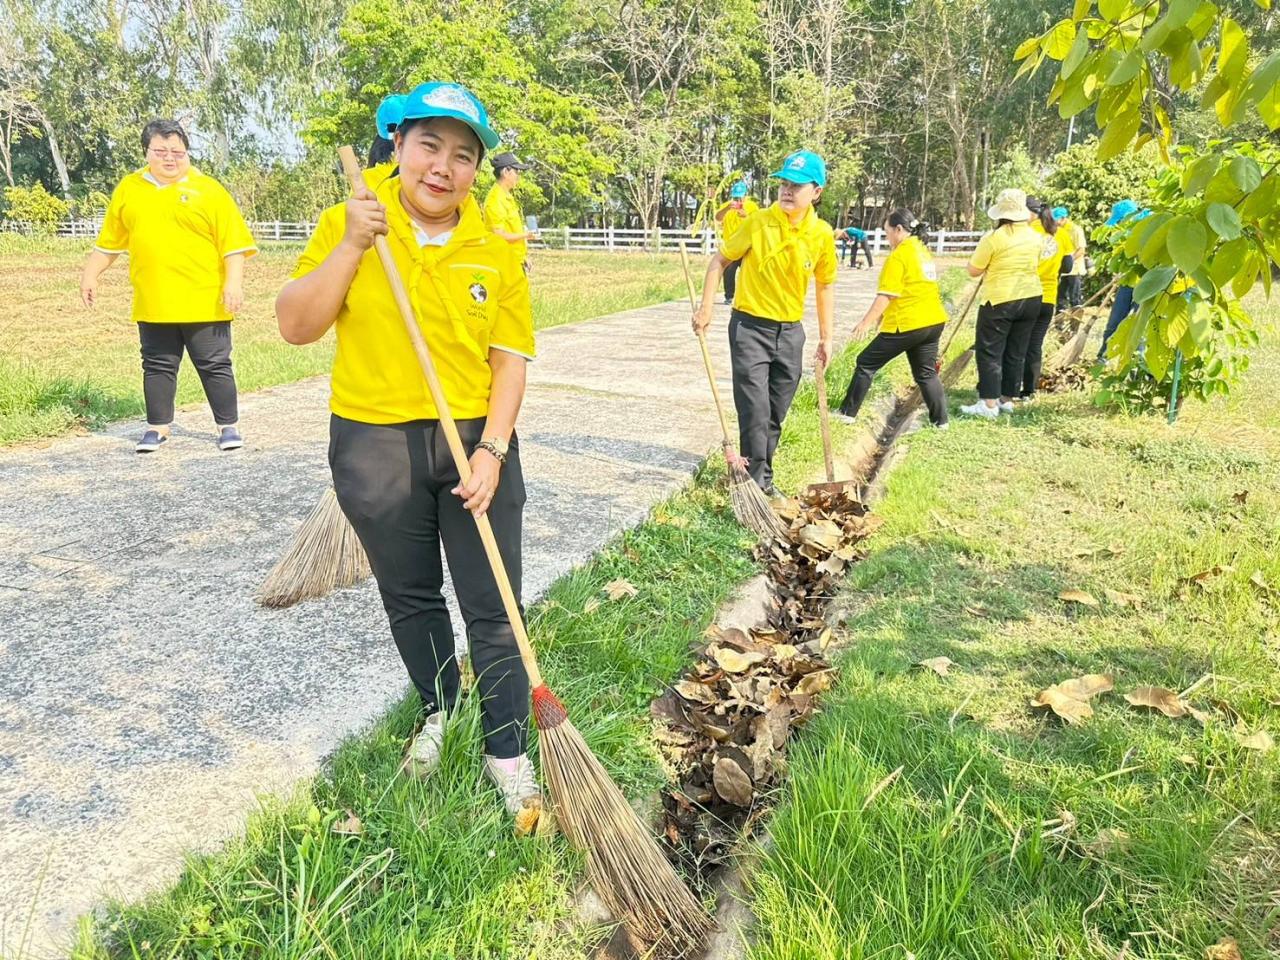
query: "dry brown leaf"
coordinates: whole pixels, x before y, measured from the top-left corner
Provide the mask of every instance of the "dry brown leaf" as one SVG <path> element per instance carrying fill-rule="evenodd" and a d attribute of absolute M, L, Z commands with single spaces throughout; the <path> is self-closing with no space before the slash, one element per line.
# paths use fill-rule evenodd
<path fill-rule="evenodd" d="M 1235 734 L 1238 743 L 1243 747 L 1261 752 L 1268 752 L 1274 749 L 1275 744 L 1269 733 L 1265 730 L 1259 730 L 1249 735 L 1242 729 L 1236 729 Z"/>
<path fill-rule="evenodd" d="M 833 672 L 828 670 L 806 674 L 795 689 L 797 693 L 811 696 L 822 692 L 830 688 L 834 679 Z"/>
<path fill-rule="evenodd" d="M 1123 849 L 1129 840 L 1127 832 L 1119 828 L 1103 828 L 1094 840 L 1083 845 L 1086 852 L 1091 856 L 1098 859 L 1104 858 L 1108 853 L 1115 849 Z"/>
<path fill-rule="evenodd" d="M 589 615 L 597 610 L 601 606 L 601 602 L 597 597 L 589 598 L 584 605 L 582 612 L 585 615 Z"/>
<path fill-rule="evenodd" d="M 931 670 L 940 676 L 944 677 L 948 675 L 949 668 L 954 664 L 947 656 L 939 656 L 918 661 L 917 665 L 926 669 Z"/>
<path fill-rule="evenodd" d="M 679 695 L 688 701 L 704 703 L 715 703 L 718 699 L 711 685 L 685 680 L 676 683 L 674 688 Z"/>
<path fill-rule="evenodd" d="M 1081 723 L 1094 714 L 1092 708 L 1087 702 L 1068 695 L 1057 686 L 1053 686 L 1042 691 L 1031 702 L 1032 708 L 1048 708 L 1056 715 L 1069 724 Z"/>
<path fill-rule="evenodd" d="M 1066 680 L 1056 685 L 1057 689 L 1074 699 L 1086 701 L 1097 695 L 1108 692 L 1114 689 L 1114 682 L 1111 675 L 1101 674 L 1087 674 L 1080 677 Z"/>
<path fill-rule="evenodd" d="M 1144 600 L 1140 596 L 1128 593 L 1117 591 L 1107 588 L 1104 592 L 1106 599 L 1111 603 L 1118 606 L 1130 606 L 1136 609 L 1140 609 Z"/>
<path fill-rule="evenodd" d="M 779 662 L 788 660 L 796 656 L 799 652 L 798 648 L 790 644 L 780 644 L 775 646 L 772 652 L 773 659 Z"/>
<path fill-rule="evenodd" d="M 1186 704 L 1179 699 L 1177 693 L 1166 688 L 1151 686 L 1142 686 L 1135 689 L 1129 693 L 1125 694 L 1125 700 L 1135 706 L 1157 710 L 1170 718 L 1181 718 L 1190 714 Z"/>
<path fill-rule="evenodd" d="M 1097 607 L 1099 604 L 1096 598 L 1086 592 L 1076 589 L 1068 589 L 1061 591 L 1058 595 L 1058 599 L 1068 602 L 1093 607 Z"/>
<path fill-rule="evenodd" d="M 627 580 L 619 578 L 609 582 L 604 586 L 603 590 L 611 601 L 616 601 L 626 597 L 633 597 L 638 595 L 638 589 Z"/>
<path fill-rule="evenodd" d="M 719 666 L 728 673 L 741 673 L 766 660 L 767 656 L 763 653 L 755 652 L 741 652 L 732 648 L 715 646 L 708 651 Z"/>
<path fill-rule="evenodd" d="M 721 756 L 717 759 L 713 771 L 713 785 L 716 792 L 722 799 L 737 806 L 746 807 L 750 805 L 754 794 L 753 784 L 749 776 L 733 758 Z"/>
<path fill-rule="evenodd" d="M 336 834 L 350 836 L 357 836 L 363 834 L 363 827 L 361 819 L 349 809 L 347 809 L 345 818 L 332 824 L 331 831 Z"/>
<path fill-rule="evenodd" d="M 1218 943 L 1206 948 L 1206 960 L 1242 960 L 1242 955 L 1236 940 L 1230 937 L 1223 937 Z"/>
<path fill-rule="evenodd" d="M 1249 490 L 1245 489 L 1232 495 L 1233 501 L 1237 504 L 1242 505 L 1246 504 L 1249 496 Z"/>
<path fill-rule="evenodd" d="M 1253 572 L 1249 579 L 1253 585 L 1265 593 L 1272 593 L 1272 588 L 1267 582 L 1261 570 L 1259 569 Z"/>
<path fill-rule="evenodd" d="M 819 520 L 802 527 L 798 534 L 798 538 L 801 544 L 819 549 L 829 554 L 841 545 L 842 533 L 841 528 L 831 520 Z"/>

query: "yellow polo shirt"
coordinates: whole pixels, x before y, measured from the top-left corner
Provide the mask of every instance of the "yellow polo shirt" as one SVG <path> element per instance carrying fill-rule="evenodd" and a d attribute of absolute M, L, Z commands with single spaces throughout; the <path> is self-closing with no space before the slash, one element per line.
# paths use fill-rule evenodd
<path fill-rule="evenodd" d="M 513 234 L 523 234 L 526 229 L 519 205 L 510 192 L 495 183 L 488 193 L 484 202 L 484 222 L 490 230 L 500 230 Z M 518 262 L 522 263 L 528 256 L 527 242 L 523 240 L 516 242 L 502 240 L 508 243 L 516 253 Z"/>
<path fill-rule="evenodd" d="M 805 298 L 810 278 L 821 284 L 835 283 L 838 265 L 832 228 L 810 208 L 799 223 L 793 225 L 779 205 L 775 203 L 746 217 L 738 229 L 723 238 L 719 252 L 729 260 L 742 260 L 737 279 L 734 308 L 755 316 L 782 322 L 797 322 L 803 319 Z"/>
<path fill-rule="evenodd" d="M 1035 232 L 1028 222 L 1020 222 L 996 228 L 982 237 L 970 261 L 971 266 L 986 271 L 982 288 L 982 304 L 994 305 L 1017 300 L 1042 297 L 1042 287 L 1039 274 L 1039 266 L 1043 249 L 1043 237 Z"/>
<path fill-rule="evenodd" d="M 478 203 L 469 195 L 460 209 L 460 221 L 443 245 L 436 245 L 421 235 L 400 203 L 400 178 L 386 179 L 374 192 L 387 209 L 389 244 L 454 416 L 462 419 L 487 416 L 492 377 L 488 359 L 490 349 L 499 349 L 531 359 L 535 351 L 528 282 L 510 244 L 486 229 Z M 371 247 L 363 256 L 336 319 L 337 348 L 331 378 L 331 411 L 348 419 L 377 424 L 439 418 L 375 249 Z M 341 242 L 345 227 L 345 206 L 340 204 L 325 210 L 292 275 L 296 279 L 315 269 Z"/>
<path fill-rule="evenodd" d="M 193 168 L 178 182 L 160 186 L 145 167 L 126 176 L 114 190 L 94 247 L 103 254 L 129 254 L 129 275 L 134 291 L 131 317 L 136 322 L 170 323 L 222 321 L 233 319 L 221 302 L 226 275 L 225 257 L 239 253 L 252 256 L 258 248 L 233 198 L 220 183 Z"/>
<path fill-rule="evenodd" d="M 748 217 L 760 210 L 759 205 L 749 198 L 744 198 L 742 211 L 737 210 L 730 204 L 726 205 L 726 211 L 723 218 L 719 223 L 720 235 L 722 239 L 734 233 Z"/>
<path fill-rule="evenodd" d="M 380 184 L 397 173 L 398 163 L 395 159 L 363 169 L 362 175 L 366 185 L 375 192 Z"/>
<path fill-rule="evenodd" d="M 1066 231 L 1070 248 L 1067 252 L 1074 255 L 1075 250 L 1087 250 L 1087 243 L 1085 231 L 1082 227 L 1071 219 L 1066 219 L 1059 226 L 1059 232 Z M 1082 256 L 1077 258 L 1069 275 L 1076 276 L 1085 276 L 1085 270 L 1084 257 Z"/>
<path fill-rule="evenodd" d="M 1042 287 L 1042 302 L 1056 305 L 1060 278 L 1059 272 L 1064 258 L 1073 254 L 1075 247 L 1069 230 L 1060 225 L 1053 235 L 1049 235 L 1039 220 L 1032 221 L 1032 228 L 1041 238 L 1042 247 L 1038 273 Z"/>
<path fill-rule="evenodd" d="M 917 236 L 909 236 L 889 254 L 882 267 L 876 291 L 892 298 L 882 317 L 880 328 L 883 332 L 900 333 L 945 323 L 947 317 L 938 288 L 936 268 L 931 254 Z"/>

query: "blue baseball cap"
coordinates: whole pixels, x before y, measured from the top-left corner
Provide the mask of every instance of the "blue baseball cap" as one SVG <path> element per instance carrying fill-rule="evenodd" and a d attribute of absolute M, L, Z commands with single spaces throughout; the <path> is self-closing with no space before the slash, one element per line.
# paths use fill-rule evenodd
<path fill-rule="evenodd" d="M 393 94 L 384 98 L 377 108 L 376 117 L 376 124 L 378 135 L 385 139 L 391 139 L 396 128 L 402 120 L 406 96 L 402 94 Z"/>
<path fill-rule="evenodd" d="M 1054 219 L 1059 221 L 1067 219 L 1069 216 L 1069 211 L 1067 207 L 1063 206 L 1060 206 L 1053 208 L 1052 213 Z"/>
<path fill-rule="evenodd" d="M 785 180 L 799 184 L 812 183 L 819 187 L 824 187 L 827 179 L 826 163 L 819 155 L 810 151 L 801 150 L 789 154 L 784 160 L 779 170 L 771 175 L 772 178 Z"/>
<path fill-rule="evenodd" d="M 461 121 L 473 130 L 486 149 L 493 149 L 499 144 L 499 135 L 490 127 L 487 112 L 482 103 L 465 87 L 457 83 L 433 81 L 421 84 L 405 97 L 399 123 L 412 119 L 434 117 L 449 117 Z"/>
<path fill-rule="evenodd" d="M 740 180 L 732 185 L 730 192 L 730 198 L 737 199 L 745 198 L 748 193 L 748 187 L 745 181 Z"/>
<path fill-rule="evenodd" d="M 1132 199 L 1125 199 L 1115 203 L 1112 208 L 1110 217 L 1105 221 L 1105 225 L 1109 227 L 1113 227 L 1139 212 L 1138 204 Z"/>

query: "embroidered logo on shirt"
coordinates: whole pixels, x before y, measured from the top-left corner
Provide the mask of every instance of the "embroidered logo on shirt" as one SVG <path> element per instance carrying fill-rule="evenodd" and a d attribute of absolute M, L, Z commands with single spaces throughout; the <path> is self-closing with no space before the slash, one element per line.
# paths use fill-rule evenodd
<path fill-rule="evenodd" d="M 483 284 L 476 282 L 471 285 L 468 289 L 472 297 L 476 303 L 481 304 L 486 302 L 488 294 L 487 289 Z"/>

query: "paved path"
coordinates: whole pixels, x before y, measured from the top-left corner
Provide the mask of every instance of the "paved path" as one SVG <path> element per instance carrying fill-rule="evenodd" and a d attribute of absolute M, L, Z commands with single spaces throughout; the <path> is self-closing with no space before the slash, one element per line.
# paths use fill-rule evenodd
<path fill-rule="evenodd" d="M 11 953 L 30 918 L 35 956 L 61 953 L 77 917 L 107 895 L 133 898 L 176 877 L 184 850 L 209 849 L 238 830 L 255 797 L 309 775 L 340 739 L 370 723 L 408 686 L 371 582 L 282 612 L 259 609 L 251 594 L 326 485 L 327 380 L 316 379 L 243 397 L 242 418 L 250 444 L 237 454 L 217 453 L 206 408 L 182 410 L 165 450 L 145 458 L 131 452 L 138 422 L 0 456 L 0 772 L 0 954 Z M 719 435 L 684 303 L 668 303 L 543 332 L 519 429 L 528 488 L 525 599 L 532 598 L 682 484 Z M 836 304 L 846 333 L 871 297 L 873 274 L 842 269 Z M 711 341 L 726 402 L 731 402 L 725 336 L 728 307 L 719 307 Z"/>

